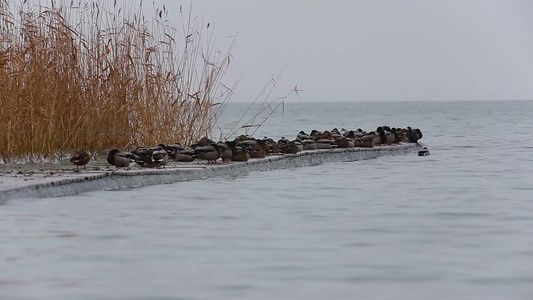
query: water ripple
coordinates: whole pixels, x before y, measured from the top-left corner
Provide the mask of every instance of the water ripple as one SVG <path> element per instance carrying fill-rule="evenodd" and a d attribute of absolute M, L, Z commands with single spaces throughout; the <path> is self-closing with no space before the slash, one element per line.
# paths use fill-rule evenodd
<path fill-rule="evenodd" d="M 432 155 L 422 158 L 415 155 L 394 156 L 349 163 L 332 163 L 310 167 L 247 173 L 227 177 L 108 192 L 95 192 L 69 197 L 10 201 L 0 208 L 0 227 L 2 232 L 0 294 L 8 299 L 324 299 L 530 299 L 533 294 L 533 214 L 531 178 L 533 169 L 532 142 L 526 139 L 533 127 L 533 102 L 443 103 L 334 104 L 330 106 L 337 122 L 345 127 L 373 128 L 378 124 L 409 125 L 422 128 L 432 147 Z M 309 128 L 326 129 L 332 126 L 320 106 L 306 105 L 286 106 L 285 115 L 273 115 L 273 126 L 260 128 L 258 135 L 279 136 Z"/>

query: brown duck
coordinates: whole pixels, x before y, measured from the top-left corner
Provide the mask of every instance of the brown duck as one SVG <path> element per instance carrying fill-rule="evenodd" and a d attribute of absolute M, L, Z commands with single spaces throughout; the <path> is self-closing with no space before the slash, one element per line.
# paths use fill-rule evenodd
<path fill-rule="evenodd" d="M 70 162 L 75 165 L 76 165 L 77 169 L 82 165 L 85 170 L 85 165 L 90 161 L 91 157 L 84 149 L 78 151 L 71 157 Z"/>

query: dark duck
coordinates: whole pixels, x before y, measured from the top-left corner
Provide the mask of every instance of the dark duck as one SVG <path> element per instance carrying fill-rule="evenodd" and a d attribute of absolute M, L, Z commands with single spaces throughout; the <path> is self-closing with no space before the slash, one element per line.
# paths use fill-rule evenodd
<path fill-rule="evenodd" d="M 70 162 L 75 165 L 76 165 L 77 169 L 82 165 L 85 170 L 85 165 L 90 161 L 91 157 L 89 153 L 88 154 L 84 149 L 78 151 L 71 157 Z"/>
<path fill-rule="evenodd" d="M 123 151 L 119 151 L 118 149 L 112 149 L 109 153 L 107 157 L 107 162 L 112 165 L 118 168 L 127 167 L 129 166 L 134 157 L 132 153 Z"/>

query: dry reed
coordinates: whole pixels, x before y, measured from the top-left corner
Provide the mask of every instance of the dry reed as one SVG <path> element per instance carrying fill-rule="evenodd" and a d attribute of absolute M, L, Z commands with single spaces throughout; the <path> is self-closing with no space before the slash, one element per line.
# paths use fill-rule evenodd
<path fill-rule="evenodd" d="M 155 17 L 148 22 L 143 16 L 142 1 L 135 7 L 128 0 L 121 6 L 114 2 L 111 8 L 106 6 L 106 1 L 51 1 L 49 6 L 34 5 L 24 2 L 15 8 L 0 0 L 0 155 L 4 162 L 22 159 L 55 159 L 80 148 L 96 151 L 113 147 L 126 149 L 141 145 L 154 145 L 160 143 L 179 142 L 187 144 L 209 134 L 216 121 L 217 112 L 233 93 L 233 87 L 224 86 L 221 81 L 229 65 L 235 39 L 223 53 L 215 47 L 212 30 L 192 15 L 179 11 L 182 23 L 179 30 L 169 22 L 166 8 L 155 8 Z M 124 13 L 126 6 L 134 12 Z"/>

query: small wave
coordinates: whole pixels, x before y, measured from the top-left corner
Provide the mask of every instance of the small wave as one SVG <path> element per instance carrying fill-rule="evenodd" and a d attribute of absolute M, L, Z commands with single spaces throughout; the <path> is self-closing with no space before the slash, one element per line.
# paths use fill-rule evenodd
<path fill-rule="evenodd" d="M 233 216 L 229 216 L 225 215 L 227 216 L 218 216 L 217 219 L 224 220 L 235 220 L 240 218 Z"/>
<path fill-rule="evenodd" d="M 515 285 L 530 284 L 533 282 L 533 277 L 529 276 L 511 276 L 509 277 L 493 277 L 477 278 L 466 280 L 469 282 L 477 284 L 490 285 L 506 285 L 504 286 L 510 285 L 517 284 Z"/>
<path fill-rule="evenodd" d="M 239 284 L 226 284 L 228 285 L 224 285 L 216 286 L 215 289 L 226 291 L 241 291 L 252 290 L 257 289 L 257 286 L 253 285 Z"/>
<path fill-rule="evenodd" d="M 394 276 L 389 275 L 371 276 L 366 276 L 363 275 L 359 276 L 353 276 L 344 278 L 343 281 L 358 283 L 377 282 L 384 282 L 388 283 L 395 282 L 417 282 L 415 283 L 424 282 L 428 282 L 440 280 L 442 278 L 435 276 L 406 276 L 402 275 Z"/>
<path fill-rule="evenodd" d="M 129 236 L 124 234 L 108 234 L 104 235 L 100 235 L 95 237 L 97 239 L 106 240 L 110 240 L 125 239 L 129 238 Z"/>
<path fill-rule="evenodd" d="M 465 212 L 464 212 L 438 212 L 433 214 L 438 217 L 461 218 L 466 217 L 476 218 L 485 217 L 490 216 L 490 214 L 485 213 Z"/>
<path fill-rule="evenodd" d="M 525 191 L 529 191 L 533 190 L 533 186 L 516 186 L 512 189 L 516 190 Z"/>
<path fill-rule="evenodd" d="M 452 147 L 455 149 L 474 149 L 483 148 L 482 146 L 478 145 L 456 145 Z"/>

